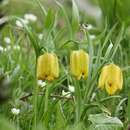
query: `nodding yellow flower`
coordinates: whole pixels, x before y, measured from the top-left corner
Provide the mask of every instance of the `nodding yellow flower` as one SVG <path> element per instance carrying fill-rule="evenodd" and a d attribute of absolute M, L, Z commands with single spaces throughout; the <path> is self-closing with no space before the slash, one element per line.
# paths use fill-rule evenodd
<path fill-rule="evenodd" d="M 104 66 L 102 70 L 101 74 L 99 78 L 99 88 L 103 89 L 105 88 L 109 95 L 113 95 L 117 90 L 121 90 L 123 85 L 123 77 L 121 69 L 117 65 L 113 64 L 109 64 L 109 65 Z"/>
<path fill-rule="evenodd" d="M 71 55 L 70 56 L 70 68 L 72 75 L 73 75 L 79 80 L 80 80 L 82 76 L 82 78 L 87 78 L 88 74 L 89 62 L 89 56 L 86 52 L 82 50 L 77 50 L 79 51 L 72 51 Z"/>
<path fill-rule="evenodd" d="M 37 63 L 37 78 L 40 80 L 46 80 L 51 81 L 59 77 L 59 66 L 58 59 L 56 55 L 52 53 L 46 53 L 40 56 L 39 57 Z"/>

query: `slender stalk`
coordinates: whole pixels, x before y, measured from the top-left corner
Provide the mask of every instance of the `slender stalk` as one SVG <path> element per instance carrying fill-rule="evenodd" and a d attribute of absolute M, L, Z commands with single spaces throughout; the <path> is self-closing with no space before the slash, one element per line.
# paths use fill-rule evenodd
<path fill-rule="evenodd" d="M 74 80 L 75 89 L 75 93 L 76 105 L 75 103 L 76 107 L 76 112 L 75 110 L 76 114 L 76 122 L 77 124 L 80 120 L 81 112 L 81 104 L 82 106 L 81 101 L 81 95 L 79 81 L 75 80 Z"/>
<path fill-rule="evenodd" d="M 130 124 L 130 93 L 129 95 L 130 90 L 129 89 L 128 95 L 128 99 L 127 112 L 128 121 Z"/>
<path fill-rule="evenodd" d="M 45 96 L 45 102 L 44 111 L 44 115 L 47 111 L 48 109 L 48 105 L 49 101 L 48 103 L 49 97 L 49 91 L 50 85 L 46 87 Z"/>
<path fill-rule="evenodd" d="M 35 72 L 35 79 L 34 92 L 33 98 L 34 100 L 33 104 L 34 108 L 34 123 L 33 121 L 34 130 L 36 129 L 37 123 L 37 102 L 38 88 L 37 79 L 36 75 L 37 65 L 37 59 L 36 57 L 36 61 Z"/>
<path fill-rule="evenodd" d="M 88 86 L 89 88 L 85 91 L 84 102 L 87 102 L 88 103 L 90 99 L 90 97 L 93 91 L 94 87 L 94 85 L 93 85 L 95 82 L 96 77 L 99 71 L 102 66 L 102 64 L 97 70 L 95 73 L 95 74 L 92 79 Z"/>

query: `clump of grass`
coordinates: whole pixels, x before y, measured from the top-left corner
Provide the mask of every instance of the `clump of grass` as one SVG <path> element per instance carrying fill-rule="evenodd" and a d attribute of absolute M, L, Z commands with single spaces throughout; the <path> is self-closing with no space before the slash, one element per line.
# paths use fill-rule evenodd
<path fill-rule="evenodd" d="M 42 27 L 38 28 L 35 22 L 40 22 L 38 21 L 26 21 L 27 19 L 23 17 L 11 16 L 9 23 L 2 31 L 3 33 L 3 37 L 9 37 L 10 40 L 6 40 L 2 39 L 3 44 L 0 53 L 0 67 L 2 70 L 11 81 L 10 85 L 11 93 L 9 100 L 0 108 L 2 115 L 9 119 L 12 124 L 18 129 L 27 130 L 70 130 L 85 130 L 106 129 L 111 130 L 115 129 L 120 130 L 127 127 L 129 120 L 129 99 L 128 95 L 129 91 L 129 53 L 127 48 L 129 39 L 127 36 L 128 29 L 127 21 L 120 19 L 122 15 L 118 17 L 117 22 L 112 19 L 114 16 L 107 14 L 108 8 L 103 8 L 106 7 L 105 1 L 100 1 L 100 4 L 105 15 L 106 14 L 107 18 L 104 17 L 104 28 L 100 29 L 97 27 L 93 28 L 93 25 L 90 29 L 85 23 L 81 24 L 83 18 L 79 16 L 81 14 L 74 0 L 72 0 L 72 7 L 67 10 L 61 3 L 57 2 L 55 3 L 57 7 L 55 10 L 51 8 L 45 8 L 39 0 L 33 1 L 37 6 L 41 16 Z M 114 63 L 118 65 L 123 73 L 123 89 L 114 93 L 114 95 L 108 95 L 105 90 L 100 90 L 98 87 L 99 76 L 104 65 Z M 41 55 L 46 55 L 50 55 L 46 58 L 42 60 L 47 62 L 44 64 L 41 59 L 39 72 L 42 76 L 46 74 L 51 74 L 51 82 L 48 77 L 42 77 L 38 82 L 37 74 L 38 60 Z M 118 10 L 114 10 L 114 14 L 118 14 L 120 10 L 119 3 L 115 0 L 112 7 L 118 6 Z M 56 63 L 60 65 L 56 66 L 59 70 L 56 79 L 54 72 Z M 77 71 L 81 71 L 81 76 L 79 72 L 78 79 L 73 75 L 77 75 Z M 81 70 L 88 66 L 87 73 Z M 70 60 L 73 60 L 73 65 L 70 67 Z M 86 55 L 88 52 L 89 59 L 86 60 Z M 5 124 L 2 129 L 8 129 Z M 71 67 L 75 67 L 72 74 L 71 72 L 72 68 Z M 72 58 L 70 58 L 71 52 L 73 52 Z M 53 57 L 57 56 L 56 62 Z M 34 18 L 32 14 L 28 16 Z M 85 50 L 80 52 L 76 50 Z M 12 109 L 14 113 L 10 113 Z M 114 73 L 111 74 L 114 78 Z M 5 122 L 5 119 L 0 118 Z M 85 73 L 88 76 L 84 76 Z"/>

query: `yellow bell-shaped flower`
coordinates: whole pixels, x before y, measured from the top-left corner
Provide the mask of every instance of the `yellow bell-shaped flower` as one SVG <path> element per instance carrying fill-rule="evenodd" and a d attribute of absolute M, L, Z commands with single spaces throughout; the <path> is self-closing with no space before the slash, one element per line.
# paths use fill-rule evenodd
<path fill-rule="evenodd" d="M 46 53 L 40 56 L 39 57 L 37 63 L 37 78 L 40 80 L 46 80 L 51 81 L 59 77 L 59 66 L 58 59 L 56 55 L 52 53 Z"/>
<path fill-rule="evenodd" d="M 102 70 L 101 74 L 99 78 L 99 88 L 103 89 L 105 88 L 109 95 L 113 95 L 117 90 L 121 90 L 123 85 L 123 75 L 121 70 L 120 67 L 116 66 L 118 65 L 113 64 L 109 64 L 109 65 L 104 66 Z"/>
<path fill-rule="evenodd" d="M 79 80 L 80 80 L 82 76 L 82 78 L 87 78 L 88 74 L 89 64 L 89 56 L 86 52 L 82 50 L 77 50 L 79 51 L 72 51 L 71 55 L 70 56 L 70 68 L 72 75 L 73 75 Z"/>

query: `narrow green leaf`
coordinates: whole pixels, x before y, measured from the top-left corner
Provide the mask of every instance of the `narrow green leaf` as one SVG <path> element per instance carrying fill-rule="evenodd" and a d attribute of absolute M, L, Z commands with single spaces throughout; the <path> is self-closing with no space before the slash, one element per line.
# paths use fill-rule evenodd
<path fill-rule="evenodd" d="M 60 102 L 58 102 L 56 106 L 57 110 L 56 108 L 56 125 L 55 130 L 65 130 L 66 120 L 65 122 L 65 117 L 63 112 L 62 107 Z"/>
<path fill-rule="evenodd" d="M 89 118 L 88 121 L 89 119 L 92 123 L 92 124 L 89 129 L 90 130 L 121 130 L 123 126 L 123 123 L 116 117 L 111 117 L 103 113 L 100 114 L 90 115 L 89 114 Z"/>
<path fill-rule="evenodd" d="M 78 29 L 79 27 L 79 13 L 78 8 L 75 1 L 76 0 L 72 0 L 72 28 L 74 34 Z"/>
<path fill-rule="evenodd" d="M 127 116 L 130 123 L 130 93 L 129 95 L 130 90 L 128 93 L 128 101 L 127 112 Z"/>
<path fill-rule="evenodd" d="M 9 122 L 9 121 L 0 116 L 0 130 L 16 130 L 16 128 L 10 123 Z"/>
<path fill-rule="evenodd" d="M 61 9 L 65 17 L 65 18 L 69 32 L 70 39 L 72 40 L 72 29 L 71 24 L 65 9 L 64 8 L 62 4 L 57 1 L 56 2 L 57 4 Z"/>
<path fill-rule="evenodd" d="M 47 13 L 44 7 L 39 0 L 34 1 L 36 0 L 33 1 L 37 2 L 42 12 L 43 16 L 45 15 L 46 17 Z"/>
<path fill-rule="evenodd" d="M 113 48 L 113 53 L 111 57 L 112 58 L 114 58 L 116 52 L 118 48 L 121 41 L 122 41 L 125 29 L 125 28 L 124 24 L 123 24 L 117 37 L 116 40 L 115 44 Z"/>
<path fill-rule="evenodd" d="M 53 10 L 51 9 L 50 8 L 45 19 L 45 28 L 48 29 L 52 28 L 54 26 L 55 20 L 55 15 Z"/>

